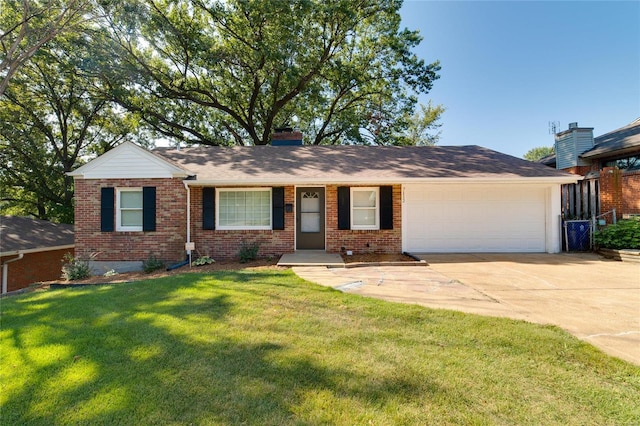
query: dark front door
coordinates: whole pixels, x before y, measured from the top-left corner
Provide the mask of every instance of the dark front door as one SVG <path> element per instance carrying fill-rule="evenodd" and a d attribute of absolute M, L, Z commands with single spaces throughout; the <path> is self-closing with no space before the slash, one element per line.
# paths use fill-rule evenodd
<path fill-rule="evenodd" d="M 316 187 L 300 187 L 296 189 L 296 249 L 308 249 L 325 250 L 325 189 Z"/>

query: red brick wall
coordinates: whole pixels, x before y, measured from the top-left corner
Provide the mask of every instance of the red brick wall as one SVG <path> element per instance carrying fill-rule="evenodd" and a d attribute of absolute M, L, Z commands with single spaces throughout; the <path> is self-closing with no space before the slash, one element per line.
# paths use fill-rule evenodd
<path fill-rule="evenodd" d="M 202 214 L 202 187 L 191 187 L 191 240 L 195 243 L 196 251 L 193 257 L 207 255 L 217 260 L 233 259 L 238 257 L 238 252 L 243 242 L 259 244 L 258 257 L 264 257 L 271 256 L 275 257 L 287 253 L 294 252 L 294 230 L 295 212 L 285 213 L 285 230 L 204 230 Z M 293 186 L 286 186 L 285 191 L 285 203 L 294 203 L 295 190 Z"/>
<path fill-rule="evenodd" d="M 631 171 L 623 173 L 622 179 L 622 214 L 640 214 L 640 171 Z"/>
<path fill-rule="evenodd" d="M 575 174 L 583 176 L 587 174 L 588 172 L 592 170 L 592 166 L 574 166 L 567 168 L 566 168 L 562 170 L 568 173 Z"/>
<path fill-rule="evenodd" d="M 62 274 L 62 264 L 63 256 L 68 253 L 73 255 L 74 251 L 72 247 L 71 249 L 54 250 L 34 253 L 25 254 L 23 258 L 14 262 L 8 263 L 7 286 L 7 291 L 13 291 L 28 287 L 29 285 L 38 282 L 59 280 Z M 7 260 L 10 260 L 18 256 L 7 256 L 0 258 L 0 264 Z"/>
<path fill-rule="evenodd" d="M 402 250 L 402 214 L 402 200 L 401 185 L 393 185 L 393 230 L 339 230 L 338 225 L 337 202 L 337 191 L 338 185 L 327 185 L 326 190 L 326 252 L 339 253 L 342 246 L 347 250 L 352 250 L 354 254 L 373 253 L 400 253 Z"/>
<path fill-rule="evenodd" d="M 606 167 L 601 170 L 599 182 L 600 188 L 600 201 L 602 213 L 608 212 L 615 208 L 617 217 L 621 218 L 623 214 L 640 214 L 640 171 L 622 171 L 612 167 Z"/>
<path fill-rule="evenodd" d="M 186 191 L 181 179 L 102 179 L 97 180 L 75 179 L 75 248 L 77 257 L 86 257 L 97 252 L 93 260 L 100 261 L 144 261 L 151 255 L 166 262 L 174 262 L 184 260 L 185 255 L 184 246 L 186 239 Z M 100 196 L 102 187 L 143 187 L 152 186 L 156 187 L 156 232 L 100 232 Z"/>

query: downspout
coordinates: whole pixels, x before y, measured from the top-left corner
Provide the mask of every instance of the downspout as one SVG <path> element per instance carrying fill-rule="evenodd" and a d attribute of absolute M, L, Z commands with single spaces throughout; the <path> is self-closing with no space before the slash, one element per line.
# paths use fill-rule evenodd
<path fill-rule="evenodd" d="M 18 252 L 18 257 L 5 261 L 2 265 L 2 281 L 1 294 L 3 295 L 7 293 L 8 285 L 8 264 L 15 261 L 21 260 L 24 256 L 24 254 Z"/>
<path fill-rule="evenodd" d="M 186 256 L 185 260 L 173 265 L 168 266 L 165 270 L 170 271 L 182 267 L 186 265 L 191 265 L 191 250 L 186 249 L 187 244 L 191 242 L 190 239 L 190 187 L 188 186 L 186 181 L 183 181 L 186 191 L 186 245 L 185 243 Z"/>

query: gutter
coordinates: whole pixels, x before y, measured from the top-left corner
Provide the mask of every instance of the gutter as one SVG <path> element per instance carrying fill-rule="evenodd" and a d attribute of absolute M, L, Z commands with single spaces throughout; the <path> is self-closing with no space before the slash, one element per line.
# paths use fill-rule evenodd
<path fill-rule="evenodd" d="M 18 257 L 5 261 L 2 265 L 2 275 L 1 294 L 3 295 L 7 293 L 8 283 L 8 265 L 9 263 L 21 260 L 24 256 L 24 253 L 18 253 Z"/>
<path fill-rule="evenodd" d="M 217 179 L 215 180 L 199 180 L 183 181 L 186 186 L 229 186 L 231 187 L 292 185 L 331 184 L 366 184 L 370 185 L 377 184 L 384 184 L 388 185 L 397 184 L 447 184 L 525 184 L 557 184 L 574 183 L 578 181 L 581 176 L 568 174 L 564 176 L 550 177 L 532 177 L 528 178 L 518 177 L 484 178 L 457 177 L 443 178 L 397 178 L 377 179 L 373 178 L 351 179 L 339 178 L 341 179 L 329 178 L 303 178 L 271 180 L 258 179 L 228 180 Z"/>
<path fill-rule="evenodd" d="M 4 252 L 0 252 L 0 257 L 10 256 L 22 254 L 27 254 L 59 250 L 67 249 L 71 249 L 75 247 L 75 244 L 66 245 L 47 247 L 36 248 L 30 249 L 26 249 L 16 250 Z"/>

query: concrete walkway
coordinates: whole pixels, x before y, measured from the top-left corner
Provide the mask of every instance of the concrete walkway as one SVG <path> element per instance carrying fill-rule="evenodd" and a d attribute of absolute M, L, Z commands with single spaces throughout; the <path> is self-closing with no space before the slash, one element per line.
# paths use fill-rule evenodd
<path fill-rule="evenodd" d="M 465 254 L 461 255 L 427 255 L 419 256 L 429 263 L 430 267 L 377 266 L 346 269 L 334 269 L 323 267 L 293 267 L 294 272 L 307 280 L 353 293 L 404 303 L 414 303 L 434 308 L 443 308 L 484 315 L 506 317 L 544 324 L 553 324 L 617 357 L 640 364 L 640 264 L 608 261 L 593 254 Z"/>
<path fill-rule="evenodd" d="M 296 252 L 282 255 L 277 264 L 279 266 L 319 266 L 340 267 L 344 267 L 344 262 L 341 256 L 335 253 L 328 253 L 323 250 L 297 250 Z"/>

